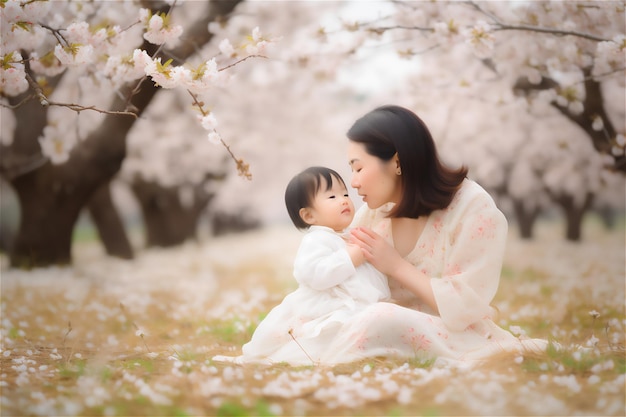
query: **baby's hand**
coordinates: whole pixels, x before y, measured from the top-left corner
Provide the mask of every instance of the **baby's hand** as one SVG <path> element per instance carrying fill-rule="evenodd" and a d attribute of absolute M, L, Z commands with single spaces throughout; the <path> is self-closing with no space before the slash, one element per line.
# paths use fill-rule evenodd
<path fill-rule="evenodd" d="M 364 255 L 363 255 L 362 251 L 358 245 L 351 243 L 347 243 L 347 250 L 350 257 L 354 266 L 357 267 L 364 263 L 365 261 Z"/>

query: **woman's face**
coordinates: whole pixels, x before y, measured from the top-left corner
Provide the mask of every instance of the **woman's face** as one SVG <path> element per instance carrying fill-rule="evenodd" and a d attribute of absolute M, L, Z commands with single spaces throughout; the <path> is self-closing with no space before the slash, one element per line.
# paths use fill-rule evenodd
<path fill-rule="evenodd" d="M 402 193 L 401 179 L 397 172 L 399 165 L 397 155 L 392 158 L 388 161 L 384 161 L 375 156 L 368 154 L 364 145 L 353 141 L 348 141 L 348 160 L 352 170 L 351 186 L 356 189 L 370 209 L 376 209 L 389 202 L 399 203 Z"/>

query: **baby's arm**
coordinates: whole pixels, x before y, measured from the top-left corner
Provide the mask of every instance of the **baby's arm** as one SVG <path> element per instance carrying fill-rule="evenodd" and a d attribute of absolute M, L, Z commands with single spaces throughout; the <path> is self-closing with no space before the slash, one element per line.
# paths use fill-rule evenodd
<path fill-rule="evenodd" d="M 346 246 L 347 251 L 351 259 L 354 266 L 357 267 L 364 263 L 365 259 L 363 254 L 359 246 L 355 244 L 349 243 L 347 243 Z"/>
<path fill-rule="evenodd" d="M 305 284 L 316 290 L 324 290 L 339 284 L 351 276 L 355 273 L 355 268 L 350 254 L 341 240 L 336 234 L 325 231 L 312 231 L 304 236 L 295 258 L 294 263 L 294 276 L 300 284 Z"/>

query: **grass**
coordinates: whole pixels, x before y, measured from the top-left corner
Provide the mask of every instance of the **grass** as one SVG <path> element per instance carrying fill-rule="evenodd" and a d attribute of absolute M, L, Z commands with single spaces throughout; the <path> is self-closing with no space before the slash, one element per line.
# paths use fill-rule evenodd
<path fill-rule="evenodd" d="M 611 234 L 593 228 L 593 241 L 573 246 L 548 233 L 535 242 L 521 242 L 511 236 L 499 291 L 494 302 L 500 311 L 498 325 L 559 343 L 562 348 L 524 357 L 507 355 L 471 368 L 440 367 L 432 361 L 375 359 L 333 367 L 313 366 L 235 366 L 211 361 L 215 354 L 238 354 L 266 313 L 292 289 L 291 264 L 300 235 L 270 231 L 227 237 L 201 245 L 190 245 L 174 250 L 149 250 L 131 263 L 104 258 L 95 245 L 80 247 L 74 268 L 51 268 L 26 272 L 2 269 L 0 379 L 2 416 L 37 415 L 269 416 L 288 415 L 333 416 L 566 415 L 624 415 L 625 354 L 624 269 L 624 229 Z"/>

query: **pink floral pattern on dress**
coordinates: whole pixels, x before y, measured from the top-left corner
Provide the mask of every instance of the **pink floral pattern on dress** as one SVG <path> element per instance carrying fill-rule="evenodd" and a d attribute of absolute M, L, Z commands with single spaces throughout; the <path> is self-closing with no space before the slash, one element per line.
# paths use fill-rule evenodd
<path fill-rule="evenodd" d="M 438 216 L 433 220 L 432 225 L 433 228 L 436 232 L 440 232 L 441 231 L 443 226 L 443 222 L 440 216 Z"/>
<path fill-rule="evenodd" d="M 357 349 L 361 350 L 362 351 L 366 350 L 368 345 L 369 339 L 364 333 L 357 337 L 356 342 Z"/>
<path fill-rule="evenodd" d="M 408 334 L 404 335 L 404 339 L 405 343 L 409 345 L 414 352 L 423 351 L 428 351 L 432 342 L 423 334 L 416 332 L 415 328 L 411 327 L 408 332 Z"/>
<path fill-rule="evenodd" d="M 454 263 L 452 264 L 446 265 L 446 267 L 443 274 L 445 276 L 455 275 L 459 274 L 463 271 L 458 263 Z"/>
<path fill-rule="evenodd" d="M 496 225 L 494 219 L 490 217 L 486 217 L 482 215 L 479 215 L 476 222 L 476 226 L 475 226 L 471 236 L 472 240 L 483 239 L 493 239 L 495 236 Z"/>

